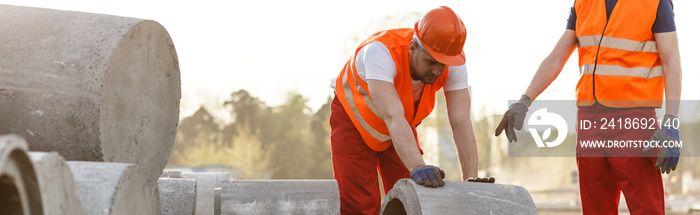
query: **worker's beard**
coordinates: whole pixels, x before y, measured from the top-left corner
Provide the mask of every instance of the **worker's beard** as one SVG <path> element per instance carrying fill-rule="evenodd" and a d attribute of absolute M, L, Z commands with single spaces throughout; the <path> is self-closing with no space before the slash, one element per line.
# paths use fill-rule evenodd
<path fill-rule="evenodd" d="M 426 72 L 426 73 L 422 75 L 418 73 L 415 69 L 415 64 L 417 61 L 415 54 L 410 58 L 412 58 L 409 62 L 409 69 L 411 76 L 412 80 L 419 80 L 423 83 L 426 84 L 430 84 L 434 83 L 437 78 L 435 75 L 430 72 Z"/>

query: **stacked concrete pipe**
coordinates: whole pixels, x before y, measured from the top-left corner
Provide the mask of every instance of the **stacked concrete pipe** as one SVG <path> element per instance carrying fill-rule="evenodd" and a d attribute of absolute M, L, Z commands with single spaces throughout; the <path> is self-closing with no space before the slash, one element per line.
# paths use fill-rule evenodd
<path fill-rule="evenodd" d="M 84 214 L 95 215 L 150 214 L 160 214 L 160 209 L 159 198 L 157 189 L 150 186 L 139 172 L 137 166 L 133 164 L 121 163 L 73 161 L 67 161 L 68 165 L 74 175 L 77 189 L 83 209 Z"/>
<path fill-rule="evenodd" d="M 380 214 L 386 215 L 399 214 L 425 215 L 432 214 L 537 214 L 534 203 L 529 193 L 522 187 L 513 185 L 467 182 L 446 181 L 445 186 L 438 188 L 430 188 L 419 185 L 410 179 L 401 179 L 394 186 L 383 200 Z"/>
<path fill-rule="evenodd" d="M 83 209 L 77 191 L 75 180 L 72 172 L 62 157 L 55 152 L 29 152 L 29 156 L 34 164 L 42 199 L 42 203 L 44 210 L 44 215 L 65 215 L 72 214 L 76 215 L 83 214 Z"/>
<path fill-rule="evenodd" d="M 14 133 L 25 137 L 31 151 L 56 151 L 67 160 L 135 163 L 148 182 L 154 186 L 170 155 L 174 141 L 179 114 L 180 80 L 178 60 L 172 40 L 164 27 L 154 21 L 87 13 L 13 6 L 0 5 L 0 82 L 0 134 Z"/>
<path fill-rule="evenodd" d="M 11 215 L 43 215 L 43 209 L 42 200 L 37 178 L 33 164 L 27 154 L 27 142 L 19 136 L 13 135 L 0 136 L 0 206 L 2 214 Z"/>
<path fill-rule="evenodd" d="M 215 192 L 215 212 L 222 215 L 233 214 L 315 214 L 323 215 L 340 213 L 340 197 L 337 182 L 334 180 L 233 180 L 222 182 L 221 189 Z"/>
<path fill-rule="evenodd" d="M 197 182 L 195 179 L 162 177 L 158 180 L 161 211 L 161 215 L 184 215 L 205 214 L 203 213 L 196 213 L 196 207 L 198 199 L 196 191 L 198 191 L 197 186 Z M 212 205 L 212 210 L 215 210 Z"/>

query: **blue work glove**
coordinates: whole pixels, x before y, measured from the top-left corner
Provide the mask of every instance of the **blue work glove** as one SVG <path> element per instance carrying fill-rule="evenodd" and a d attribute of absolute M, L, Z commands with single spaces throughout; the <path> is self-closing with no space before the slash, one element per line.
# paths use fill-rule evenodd
<path fill-rule="evenodd" d="M 411 178 L 418 184 L 427 187 L 431 187 L 435 188 L 440 187 L 445 185 L 444 181 L 445 173 L 439 167 L 430 165 L 421 165 L 414 167 L 410 174 Z"/>
<path fill-rule="evenodd" d="M 667 174 L 676 169 L 679 160 L 680 154 L 680 150 L 675 147 L 661 147 L 655 164 L 655 168 L 660 169 L 662 173 L 666 173 Z M 677 117 L 667 113 L 664 117 L 664 121 L 661 123 L 662 127 L 654 133 L 650 139 L 650 141 L 659 141 L 659 145 L 665 141 L 679 141 L 680 137 L 679 131 L 675 128 L 671 126 L 664 126 L 665 122 L 673 122 Z M 647 147 L 642 150 L 647 151 L 651 149 L 651 147 Z"/>
<path fill-rule="evenodd" d="M 522 95 L 519 102 L 512 104 L 506 112 L 503 117 L 495 131 L 495 136 L 499 136 L 505 128 L 507 139 L 508 137 L 509 142 L 517 142 L 517 137 L 515 134 L 515 130 L 521 130 L 523 126 L 525 116 L 532 101 L 528 96 Z"/>

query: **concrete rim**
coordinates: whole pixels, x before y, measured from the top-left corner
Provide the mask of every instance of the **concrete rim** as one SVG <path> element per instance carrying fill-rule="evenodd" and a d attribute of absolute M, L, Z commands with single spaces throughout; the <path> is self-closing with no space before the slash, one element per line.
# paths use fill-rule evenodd
<path fill-rule="evenodd" d="M 23 215 L 39 215 L 43 214 L 43 206 L 41 200 L 41 195 L 36 174 L 33 165 L 26 152 L 27 148 L 27 144 L 22 137 L 14 135 L 7 135 L 5 136 L 0 136 L 0 188 L 3 192 L 8 191 L 10 195 L 1 197 L 0 205 L 4 208 L 10 208 L 8 215 L 22 214 Z M 18 197 L 19 201 L 13 201 L 13 197 Z"/>

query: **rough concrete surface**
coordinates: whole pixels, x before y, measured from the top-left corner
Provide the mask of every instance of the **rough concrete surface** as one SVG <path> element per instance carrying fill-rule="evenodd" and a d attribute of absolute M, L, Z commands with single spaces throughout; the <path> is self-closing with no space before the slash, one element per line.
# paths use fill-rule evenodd
<path fill-rule="evenodd" d="M 83 214 L 82 207 L 77 193 L 77 189 L 75 184 L 73 175 L 65 160 L 57 152 L 29 152 L 29 156 L 34 164 L 38 179 L 42 200 L 44 212 L 45 215 L 54 215 Z"/>
<path fill-rule="evenodd" d="M 410 179 L 400 179 L 387 194 L 382 203 L 382 208 L 380 214 L 435 214 L 439 215 L 450 214 L 537 214 L 534 203 L 529 193 L 523 187 L 512 185 L 496 184 L 469 182 L 446 181 L 445 186 L 438 188 L 430 188 L 419 185 Z"/>
<path fill-rule="evenodd" d="M 228 180 L 228 173 L 222 172 L 211 172 L 213 173 L 205 172 L 183 172 L 179 175 L 185 178 L 196 179 L 197 189 L 196 213 L 199 215 L 214 215 L 215 206 L 214 199 L 215 201 L 215 196 L 214 192 L 217 187 L 221 187 L 221 180 Z"/>
<path fill-rule="evenodd" d="M 80 200 L 83 207 L 83 214 L 88 215 L 110 215 L 145 214 L 158 214 L 160 210 L 159 194 L 156 186 L 148 185 L 143 177 L 138 171 L 137 166 L 133 164 L 121 163 L 93 162 L 77 161 L 68 161 L 67 163 L 73 173 Z"/>
<path fill-rule="evenodd" d="M 163 172 L 160 176 L 159 180 L 164 177 L 167 178 L 181 178 L 181 171 L 179 170 L 171 170 L 167 171 L 163 171 Z"/>
<path fill-rule="evenodd" d="M 179 112 L 180 88 L 180 74 L 177 55 L 172 40 L 164 27 L 154 21 L 87 13 L 24 7 L 0 5 L 0 82 L 0 125 L 0 134 L 15 133 L 28 139 L 30 151 L 57 151 L 67 160 L 136 163 L 147 179 L 155 185 L 170 155 L 174 141 Z"/>
<path fill-rule="evenodd" d="M 220 195 L 221 214 L 321 214 L 325 215 L 330 214 L 340 214 L 340 208 L 339 192 L 336 180 L 244 180 L 238 181 L 235 180 L 231 181 L 224 181 L 221 186 Z"/>
<path fill-rule="evenodd" d="M 37 178 L 33 164 L 27 154 L 27 144 L 24 139 L 16 135 L 5 135 L 0 137 L 0 212 L 5 215 L 39 215 L 43 214 L 43 209 L 42 200 Z"/>
<path fill-rule="evenodd" d="M 214 214 L 216 215 L 220 215 L 222 214 L 221 209 L 221 189 L 220 187 L 215 189 L 215 197 L 214 201 L 215 205 Z"/>
<path fill-rule="evenodd" d="M 161 215 L 191 215 L 195 214 L 195 207 L 197 198 L 196 193 L 197 188 L 195 179 L 173 178 L 159 178 L 158 182 L 161 208 Z"/>

